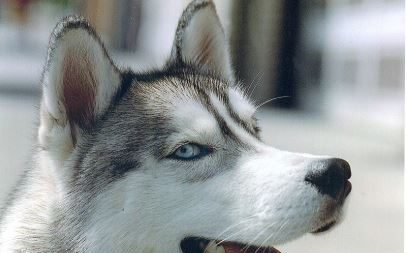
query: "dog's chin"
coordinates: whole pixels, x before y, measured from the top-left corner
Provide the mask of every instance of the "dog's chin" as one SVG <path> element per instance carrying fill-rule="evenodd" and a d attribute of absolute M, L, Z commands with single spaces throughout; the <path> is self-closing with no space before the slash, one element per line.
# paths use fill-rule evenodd
<path fill-rule="evenodd" d="M 183 239 L 180 244 L 183 253 L 239 253 L 243 252 L 248 253 L 255 253 L 259 252 L 266 253 L 282 253 L 274 247 L 259 247 L 255 245 L 251 245 L 239 242 L 227 241 L 216 239 L 212 239 L 200 237 L 194 237 L 190 236 Z M 323 223 L 309 233 L 315 234 L 319 234 L 327 231 L 334 227 L 337 223 L 336 219 L 328 222 Z"/>
<path fill-rule="evenodd" d="M 249 253 L 255 253 L 259 252 L 266 253 L 282 253 L 273 247 L 259 247 L 254 245 L 250 245 L 238 242 L 227 241 L 197 237 L 186 237 L 181 241 L 180 246 L 183 253 L 238 253 L 242 252 Z"/>
<path fill-rule="evenodd" d="M 243 253 L 241 252 L 250 253 L 255 253 L 259 252 L 264 253 L 282 253 L 274 247 L 261 247 L 240 242 L 232 241 L 226 241 L 219 238 L 218 239 L 201 237 L 191 236 L 190 237 L 186 237 L 181 241 L 180 246 L 183 253 Z M 340 212 L 336 211 L 327 216 L 327 213 L 324 213 L 324 219 L 319 220 L 318 225 L 309 230 L 310 233 L 315 234 L 319 234 L 327 231 L 332 229 L 340 220 Z"/>
<path fill-rule="evenodd" d="M 264 253 L 282 253 L 274 247 L 261 247 L 240 242 L 230 241 L 226 241 L 221 238 L 209 238 L 190 236 L 185 238 L 179 243 L 183 253 L 239 253 L 243 252 L 248 253 L 255 253 L 259 252 Z M 320 218 L 313 228 L 311 228 L 309 232 L 313 234 L 319 234 L 330 230 L 341 221 L 343 204 L 350 191 L 350 187 L 343 193 L 345 195 L 339 201 L 337 200 L 330 199 L 325 202 Z"/>
<path fill-rule="evenodd" d="M 254 245 L 246 244 L 241 242 L 227 241 L 219 239 L 215 239 L 200 237 L 191 236 L 183 239 L 180 244 L 183 253 L 239 253 L 243 252 L 248 253 L 255 253 L 259 252 L 264 253 L 282 253 L 274 247 L 261 247 Z M 337 219 L 333 220 L 331 219 L 325 222 L 321 222 L 318 226 L 311 230 L 310 233 L 315 234 L 319 234 L 328 231 L 336 225 L 338 221 Z"/>
<path fill-rule="evenodd" d="M 342 203 L 330 202 L 332 203 L 328 204 L 326 209 L 322 216 L 324 217 L 319 220 L 319 221 L 317 225 L 312 228 L 310 233 L 317 235 L 318 234 L 329 231 L 336 225 L 341 222 L 342 218 L 342 214 L 343 202 Z"/>

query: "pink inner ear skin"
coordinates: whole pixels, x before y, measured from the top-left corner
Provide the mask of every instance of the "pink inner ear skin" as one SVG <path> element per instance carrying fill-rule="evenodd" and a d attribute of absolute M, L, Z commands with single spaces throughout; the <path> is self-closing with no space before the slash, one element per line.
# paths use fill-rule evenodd
<path fill-rule="evenodd" d="M 83 129 L 89 129 L 95 120 L 95 107 L 96 85 L 96 80 L 93 72 L 92 65 L 89 61 L 89 58 L 83 55 L 80 55 L 72 49 L 66 55 L 64 59 L 64 64 L 62 85 L 63 89 L 63 102 L 65 107 L 68 120 L 71 126 L 76 125 Z"/>
<path fill-rule="evenodd" d="M 206 38 L 200 41 L 200 47 L 199 47 L 201 51 L 197 54 L 196 61 L 201 64 L 209 64 L 215 60 L 212 58 L 211 51 L 214 49 L 211 47 L 217 46 L 212 44 L 214 43 L 213 38 L 214 37 L 208 36 Z"/>

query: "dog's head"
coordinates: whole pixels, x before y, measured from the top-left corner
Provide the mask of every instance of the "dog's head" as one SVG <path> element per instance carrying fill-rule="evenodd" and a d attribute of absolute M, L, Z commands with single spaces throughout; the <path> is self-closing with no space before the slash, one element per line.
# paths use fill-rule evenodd
<path fill-rule="evenodd" d="M 39 140 L 44 158 L 40 160 L 44 167 L 52 168 L 61 202 L 60 208 L 71 215 L 59 219 L 70 227 L 70 247 L 108 251 L 171 252 L 197 253 L 202 251 L 235 253 L 244 250 L 248 252 L 277 252 L 272 246 L 298 237 L 305 233 L 325 230 L 338 221 L 343 203 L 350 190 L 350 168 L 345 160 L 286 152 L 264 145 L 259 136 L 259 127 L 254 114 L 256 109 L 236 82 L 233 73 L 223 31 L 212 1 L 194 1 L 183 13 L 178 26 L 170 59 L 163 69 L 137 74 L 129 70 L 123 71 L 116 67 L 93 29 L 82 18 L 68 17 L 57 26 L 51 38 L 49 54 L 43 77 L 43 94 Z"/>

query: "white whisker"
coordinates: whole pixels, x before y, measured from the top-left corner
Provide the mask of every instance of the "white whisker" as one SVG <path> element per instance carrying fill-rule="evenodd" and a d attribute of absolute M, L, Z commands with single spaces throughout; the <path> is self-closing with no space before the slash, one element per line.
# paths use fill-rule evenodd
<path fill-rule="evenodd" d="M 254 85 L 254 86 L 251 90 L 250 95 L 249 93 L 249 97 L 251 97 L 258 86 L 260 82 L 260 81 L 262 78 L 264 74 L 264 71 L 263 71 L 260 76 L 259 75 L 258 73 L 255 78 L 254 80 L 253 78 L 252 84 L 257 77 L 258 75 L 259 77 L 258 76 L 258 80 Z"/>
<path fill-rule="evenodd" d="M 249 226 L 247 227 L 246 227 L 238 231 L 237 232 L 230 235 L 221 240 L 222 241 L 217 242 L 217 245 L 219 245 L 226 241 L 230 238 L 237 235 L 242 233 L 243 232 L 251 228 L 253 226 Z"/>
<path fill-rule="evenodd" d="M 273 233 L 271 234 L 264 239 L 266 240 L 262 240 L 264 241 L 260 244 L 260 248 L 259 246 L 254 253 L 257 253 L 259 249 L 263 247 L 263 245 L 274 235 Z M 290 220 L 286 220 L 279 228 L 277 231 L 278 234 L 284 226 L 285 228 L 285 226 L 288 222 Z"/>
<path fill-rule="evenodd" d="M 257 105 L 255 109 L 257 110 L 258 109 L 268 103 L 272 101 L 278 100 L 279 99 L 288 98 L 291 96 L 281 96 L 273 98 L 272 98 L 265 101 L 259 105 Z"/>
<path fill-rule="evenodd" d="M 249 85 L 245 90 L 247 91 L 247 93 L 245 92 L 247 96 L 251 93 L 248 92 L 251 90 L 253 84 L 261 72 L 262 71 L 259 71 L 252 80 L 250 84 Z"/>
<path fill-rule="evenodd" d="M 225 234 L 226 232 L 235 227 L 242 224 L 249 222 L 251 222 L 250 218 L 256 216 L 254 215 L 252 216 L 250 216 L 249 219 L 247 219 L 232 225 L 227 228 L 221 233 L 216 237 L 219 238 L 220 238 L 220 236 Z M 233 236 L 234 236 L 242 232 L 247 230 L 248 229 L 252 227 L 250 226 L 249 226 L 245 228 L 240 230 L 236 233 L 234 233 L 228 236 L 217 243 L 218 245 L 225 241 Z"/>
<path fill-rule="evenodd" d="M 246 253 L 246 252 L 252 243 L 258 238 L 271 227 L 275 225 L 275 223 L 272 223 L 274 224 L 269 224 L 271 225 L 267 226 L 256 235 L 250 242 L 251 243 L 246 244 L 246 245 L 243 249 L 242 247 L 242 251 L 244 248 L 244 253 Z"/>

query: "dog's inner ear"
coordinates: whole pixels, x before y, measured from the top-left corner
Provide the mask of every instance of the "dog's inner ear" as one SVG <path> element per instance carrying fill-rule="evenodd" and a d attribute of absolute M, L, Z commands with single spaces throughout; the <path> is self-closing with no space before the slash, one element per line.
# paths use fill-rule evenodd
<path fill-rule="evenodd" d="M 98 118 L 106 111 L 118 89 L 120 82 L 120 73 L 111 61 L 97 35 L 87 22 L 82 19 L 73 18 L 70 20 L 65 20 L 57 26 L 51 38 L 49 54 L 43 78 L 43 94 L 41 126 L 46 133 L 50 134 L 53 127 L 65 128 L 69 131 L 73 144 L 80 133 L 91 129 Z"/>
<path fill-rule="evenodd" d="M 87 52 L 80 52 L 74 48 L 67 48 L 65 54 L 62 64 L 61 81 L 62 95 L 61 100 L 66 112 L 66 118 L 70 124 L 75 124 L 82 128 L 89 129 L 95 119 L 95 115 L 97 80 L 94 73 L 93 64 L 95 64 L 90 58 Z"/>
<path fill-rule="evenodd" d="M 233 80 L 234 78 L 230 60 L 228 46 L 222 26 L 216 12 L 214 4 L 210 1 L 193 1 L 184 11 L 178 25 L 175 36 L 174 44 L 172 49 L 171 58 L 172 62 L 180 62 L 194 64 L 200 67 L 214 72 L 220 75 L 227 80 Z"/>

